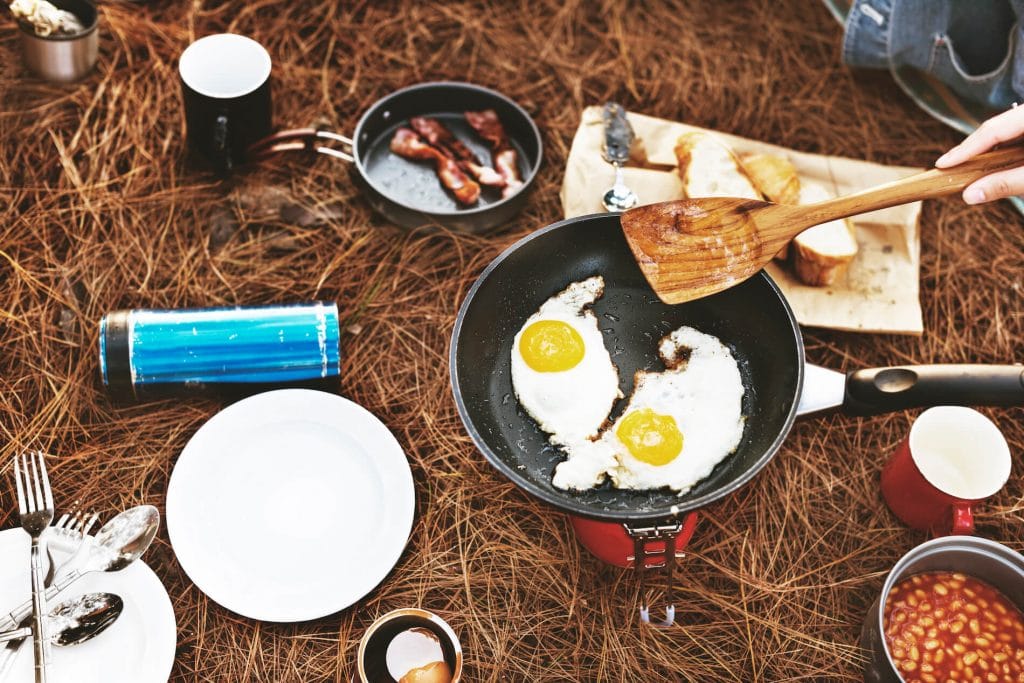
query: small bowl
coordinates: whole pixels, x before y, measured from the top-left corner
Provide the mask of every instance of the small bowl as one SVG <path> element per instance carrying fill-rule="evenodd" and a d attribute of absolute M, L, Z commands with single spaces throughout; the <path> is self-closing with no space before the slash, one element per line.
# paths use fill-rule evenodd
<path fill-rule="evenodd" d="M 388 646 L 397 634 L 412 628 L 425 628 L 438 637 L 447 664 L 452 674 L 452 683 L 460 683 L 463 665 L 463 657 L 460 643 L 454 631 L 444 620 L 432 613 L 421 609 L 406 608 L 392 611 L 382 616 L 372 623 L 361 639 L 357 656 L 359 680 L 363 683 L 396 683 L 387 670 L 386 655 Z"/>
<path fill-rule="evenodd" d="M 86 28 L 82 32 L 72 35 L 37 36 L 30 24 L 20 21 L 19 25 L 25 63 L 34 74 L 48 81 L 62 83 L 77 81 L 85 76 L 93 69 L 98 57 L 98 28 L 99 18 L 96 6 L 91 0 L 51 0 L 57 8 L 74 13 Z"/>

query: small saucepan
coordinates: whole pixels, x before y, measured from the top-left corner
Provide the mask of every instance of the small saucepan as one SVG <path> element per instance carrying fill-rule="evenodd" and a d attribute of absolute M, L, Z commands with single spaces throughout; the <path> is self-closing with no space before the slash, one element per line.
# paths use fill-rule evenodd
<path fill-rule="evenodd" d="M 456 82 L 429 82 L 401 89 L 377 101 L 360 119 L 351 138 L 328 131 L 312 129 L 298 129 L 279 132 L 256 143 L 250 148 L 251 158 L 258 160 L 284 151 L 303 150 L 324 154 L 350 162 L 353 177 L 378 212 L 394 223 L 410 228 L 433 224 L 464 232 L 477 233 L 507 222 L 523 208 L 542 161 L 542 142 L 539 130 L 525 110 L 504 95 L 478 85 Z M 392 152 L 389 146 L 398 127 L 409 126 L 410 118 L 418 116 L 432 117 L 442 122 L 484 162 L 492 157 L 488 145 L 465 120 L 464 111 L 494 110 L 503 126 L 510 144 L 517 152 L 519 172 L 524 185 L 505 198 L 500 191 L 484 189 L 473 206 L 462 206 L 441 186 L 432 164 L 407 160 Z"/>
<path fill-rule="evenodd" d="M 458 314 L 450 351 L 451 382 L 459 413 L 474 443 L 495 468 L 528 493 L 571 515 L 581 540 L 600 557 L 616 564 L 633 563 L 642 576 L 653 566 L 671 567 L 678 541 L 693 533 L 694 512 L 739 489 L 756 475 L 779 450 L 797 415 L 833 408 L 861 416 L 932 404 L 1024 405 L 1024 370 L 1019 366 L 942 365 L 878 368 L 845 374 L 806 364 L 800 328 L 781 291 L 764 272 L 733 288 L 710 297 L 674 306 L 661 303 L 645 280 L 628 247 L 616 213 L 564 220 L 521 239 L 495 259 L 472 286 Z M 513 340 L 519 328 L 547 299 L 571 283 L 598 274 L 605 277 L 605 293 L 592 307 L 606 332 L 606 345 L 616 348 L 621 390 L 629 398 L 636 370 L 663 368 L 652 341 L 685 323 L 719 338 L 734 351 L 746 386 L 742 409 L 747 419 L 739 448 L 690 491 L 680 496 L 669 490 L 631 491 L 611 488 L 608 483 L 587 492 L 563 491 L 552 486 L 553 469 L 564 457 L 514 399 L 510 368 Z M 623 399 L 611 413 L 614 419 L 626 404 Z M 666 624 L 670 624 L 675 610 L 670 606 Z M 646 603 L 640 616 L 647 621 Z M 638 556 L 652 561 L 631 562 Z M 627 559 L 622 548 L 634 551 Z"/>

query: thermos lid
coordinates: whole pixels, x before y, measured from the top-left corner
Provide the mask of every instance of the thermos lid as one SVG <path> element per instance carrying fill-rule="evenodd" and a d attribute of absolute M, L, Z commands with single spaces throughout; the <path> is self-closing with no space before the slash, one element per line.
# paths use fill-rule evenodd
<path fill-rule="evenodd" d="M 135 396 L 131 367 L 129 329 L 130 310 L 120 310 L 109 313 L 101 319 L 99 339 L 100 351 L 100 370 L 102 382 L 113 399 L 117 400 L 133 400 Z"/>

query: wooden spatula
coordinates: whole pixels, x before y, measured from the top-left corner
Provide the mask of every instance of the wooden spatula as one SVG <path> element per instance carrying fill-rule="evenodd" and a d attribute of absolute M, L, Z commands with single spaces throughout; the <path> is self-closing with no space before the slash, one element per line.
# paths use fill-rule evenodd
<path fill-rule="evenodd" d="M 897 205 L 959 192 L 976 180 L 993 172 L 1024 165 L 1024 145 L 1015 145 L 983 154 L 954 168 L 934 169 L 851 195 L 809 205 L 784 205 L 740 198 L 699 198 L 678 200 L 643 206 L 625 212 L 621 218 L 624 233 L 636 259 L 650 284 L 661 300 L 672 305 L 710 295 L 742 282 L 759 271 L 793 238 L 808 228 L 830 221 Z"/>

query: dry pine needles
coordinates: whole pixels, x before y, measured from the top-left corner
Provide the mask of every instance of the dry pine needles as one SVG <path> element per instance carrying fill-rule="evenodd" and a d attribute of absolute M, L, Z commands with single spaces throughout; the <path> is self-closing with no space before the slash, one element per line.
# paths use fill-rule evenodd
<path fill-rule="evenodd" d="M 342 349 L 344 393 L 383 418 L 406 448 L 417 480 L 418 516 L 410 546 L 392 575 L 357 607 L 312 623 L 280 625 L 249 622 L 213 604 L 186 580 L 162 533 L 147 559 L 169 588 L 180 628 L 175 681 L 348 681 L 359 636 L 375 617 L 397 606 L 421 606 L 441 613 L 462 637 L 469 681 L 751 681 L 859 679 L 859 625 L 892 562 L 924 537 L 901 527 L 879 501 L 880 465 L 912 422 L 908 413 L 869 419 L 826 417 L 799 422 L 781 453 L 750 485 L 706 511 L 682 570 L 681 625 L 666 633 L 635 627 L 636 583 L 627 573 L 600 564 L 577 546 L 563 516 L 535 503 L 490 470 L 461 428 L 448 387 L 446 348 L 458 303 L 481 268 L 513 239 L 559 218 L 558 190 L 567 149 L 582 107 L 615 98 L 628 108 L 805 150 L 899 164 L 928 164 L 958 137 L 917 110 L 883 74 L 854 73 L 839 65 L 840 30 L 821 4 L 807 1 L 723 3 L 516 2 L 356 3 L 251 1 L 103 3 L 101 55 L 97 71 L 76 87 L 46 86 L 24 73 L 14 24 L 0 29 L 0 461 L 36 444 L 50 453 L 56 490 L 110 512 L 142 501 L 161 505 L 175 457 L 197 427 L 219 408 L 214 401 L 169 401 L 142 406 L 112 407 L 97 386 L 96 322 L 105 311 L 129 307 L 172 307 L 335 298 L 348 321 Z M 175 58 L 193 38 L 224 30 L 252 35 L 273 55 L 275 116 L 278 126 L 323 125 L 348 133 L 369 103 L 398 87 L 426 80 L 465 79 L 499 89 L 525 105 L 544 131 L 547 158 L 528 210 L 508 226 L 487 237 L 398 230 L 372 214 L 337 161 L 293 158 L 283 168 L 254 170 L 224 184 L 188 165 Z M 807 331 L 808 360 L 840 368 L 914 362 L 1010 362 L 1024 358 L 1021 282 L 1024 236 L 1020 219 L 1006 204 L 968 209 L 955 198 L 928 204 L 924 210 L 922 296 L 927 332 L 920 338 Z M 1021 549 L 1024 500 L 1019 466 L 1007 486 L 980 514 L 979 533 Z M 1020 409 L 990 411 L 1018 453 L 1024 446 Z M 10 491 L 0 486 L 0 527 L 14 527 Z"/>

